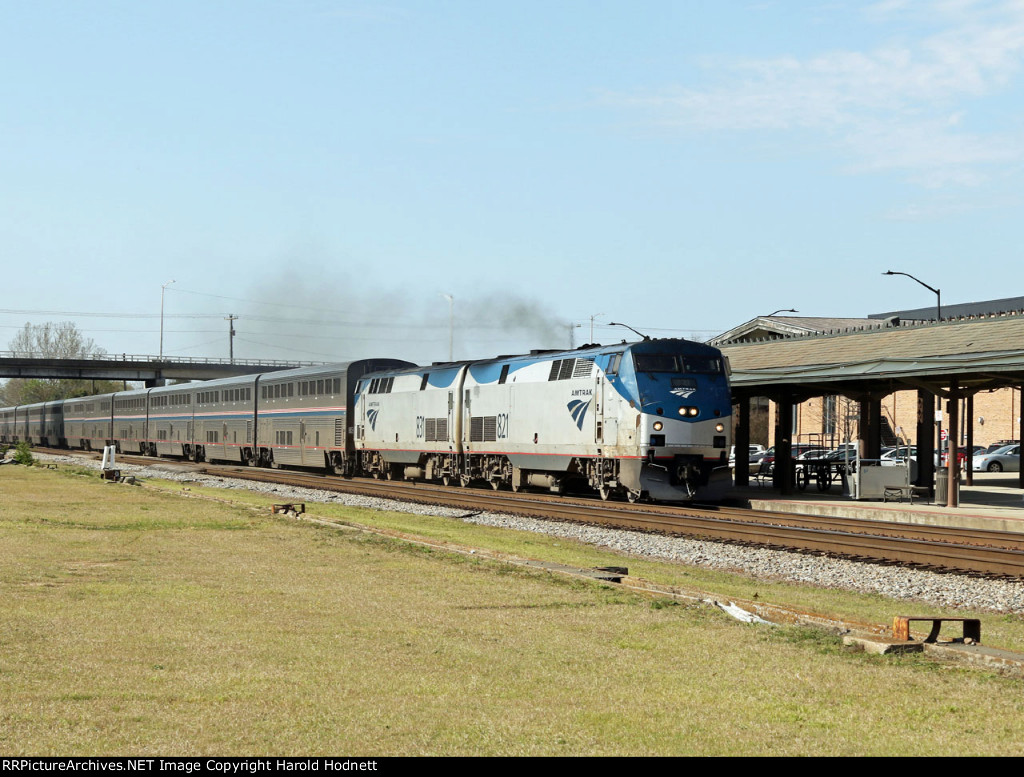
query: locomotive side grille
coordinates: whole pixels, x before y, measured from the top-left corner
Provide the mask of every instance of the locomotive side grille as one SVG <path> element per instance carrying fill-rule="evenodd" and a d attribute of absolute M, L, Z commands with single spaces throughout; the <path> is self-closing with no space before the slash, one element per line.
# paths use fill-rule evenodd
<path fill-rule="evenodd" d="M 470 430 L 470 442 L 479 442 L 484 440 L 484 417 L 471 417 Z"/>
<path fill-rule="evenodd" d="M 562 361 L 560 370 L 558 380 L 564 380 L 568 379 L 573 375 L 573 371 L 576 360 L 574 359 L 567 359 Z"/>
<path fill-rule="evenodd" d="M 344 443 L 344 421 L 341 419 L 335 419 L 334 430 L 334 443 L 336 447 L 343 447 Z"/>
<path fill-rule="evenodd" d="M 424 436 L 426 442 L 443 442 L 448 440 L 448 418 L 426 418 L 424 428 Z"/>
<path fill-rule="evenodd" d="M 572 375 L 573 378 L 588 378 L 591 376 L 594 363 L 593 359 L 577 359 L 575 362 L 575 366 Z"/>
<path fill-rule="evenodd" d="M 484 432 L 484 441 L 496 441 L 497 438 L 496 433 L 496 426 L 497 416 L 490 416 L 483 419 L 484 423 L 483 434 Z"/>

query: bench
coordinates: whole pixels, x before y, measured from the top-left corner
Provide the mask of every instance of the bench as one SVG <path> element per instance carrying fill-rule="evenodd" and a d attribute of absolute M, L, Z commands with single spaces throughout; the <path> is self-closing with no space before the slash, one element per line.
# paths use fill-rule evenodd
<path fill-rule="evenodd" d="M 885 485 L 883 491 L 883 502 L 887 502 L 891 500 L 902 502 L 906 498 L 912 504 L 915 491 L 913 485 Z"/>
<path fill-rule="evenodd" d="M 981 632 L 980 619 L 974 618 L 921 616 L 895 616 L 893 622 L 893 631 L 894 639 L 902 641 L 910 641 L 910 622 L 932 622 L 931 630 L 924 643 L 936 643 L 941 626 L 945 622 L 959 622 L 963 624 L 963 641 L 971 640 L 976 643 L 981 643 Z"/>

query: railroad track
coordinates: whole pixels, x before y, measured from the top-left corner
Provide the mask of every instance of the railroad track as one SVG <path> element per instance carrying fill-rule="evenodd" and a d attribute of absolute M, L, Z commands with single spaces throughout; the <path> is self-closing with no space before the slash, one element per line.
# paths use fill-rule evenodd
<path fill-rule="evenodd" d="M 189 464 L 173 460 L 121 455 L 118 462 L 148 465 L 172 463 L 214 476 L 229 477 L 463 509 L 469 512 L 503 512 L 533 517 L 737 543 L 970 574 L 1024 580 L 1024 534 L 956 528 L 940 528 L 846 518 L 786 514 L 723 506 L 627 504 L 566 496 L 496 491 L 485 488 L 454 488 L 424 483 L 342 478 L 292 470 L 269 470 L 229 465 Z M 50 453 L 68 455 L 65 450 L 46 450 Z"/>

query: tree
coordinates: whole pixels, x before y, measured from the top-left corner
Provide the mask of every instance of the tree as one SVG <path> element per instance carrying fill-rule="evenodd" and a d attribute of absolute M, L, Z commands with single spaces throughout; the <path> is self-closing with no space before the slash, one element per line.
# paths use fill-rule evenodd
<path fill-rule="evenodd" d="M 49 323 L 34 325 L 27 323 L 8 344 L 15 357 L 31 357 L 73 359 L 86 359 L 105 355 L 106 351 L 96 345 L 92 339 L 84 336 L 72 322 Z M 0 389 L 0 405 L 9 406 L 111 392 L 122 388 L 119 382 L 58 379 L 15 379 L 8 380 Z"/>
<path fill-rule="evenodd" d="M 34 325 L 27 323 L 9 343 L 9 348 L 18 356 L 75 359 L 106 355 L 106 351 L 98 347 L 91 338 L 86 338 L 71 321 L 58 323 L 48 322 L 44 324 Z"/>

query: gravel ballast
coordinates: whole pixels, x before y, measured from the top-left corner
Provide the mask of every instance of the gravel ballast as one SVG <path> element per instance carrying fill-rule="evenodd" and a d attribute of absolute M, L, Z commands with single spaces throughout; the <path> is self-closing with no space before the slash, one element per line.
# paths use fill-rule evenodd
<path fill-rule="evenodd" d="M 907 568 L 706 541 L 547 521 L 499 513 L 482 513 L 466 516 L 463 510 L 241 480 L 188 473 L 171 464 L 137 465 L 117 464 L 123 475 L 190 482 L 209 487 L 246 490 L 271 494 L 276 501 L 339 504 L 376 510 L 447 517 L 477 524 L 534 532 L 583 542 L 631 555 L 660 559 L 749 575 L 759 579 L 792 581 L 821 587 L 850 590 L 939 606 L 1024 614 L 1024 583 L 982 579 L 954 574 L 942 574 Z M 36 455 L 40 460 L 69 463 L 99 469 L 99 461 L 74 457 Z"/>

